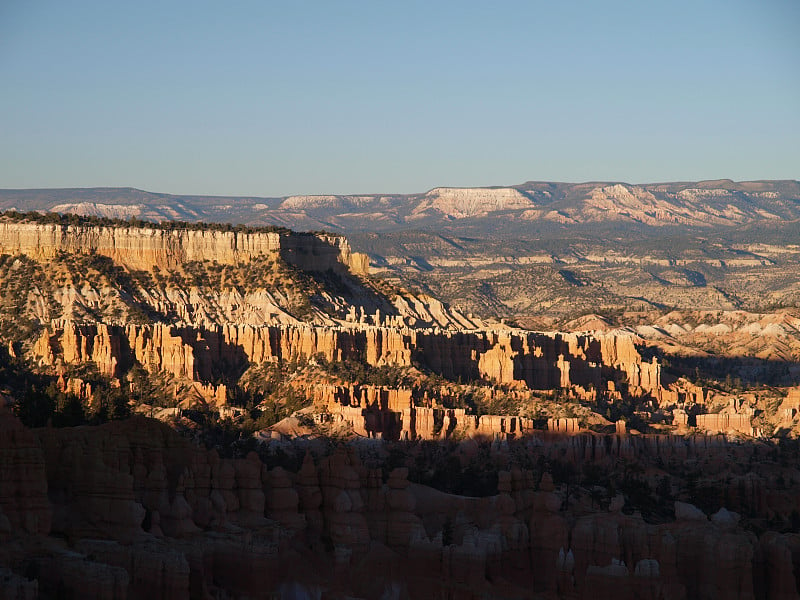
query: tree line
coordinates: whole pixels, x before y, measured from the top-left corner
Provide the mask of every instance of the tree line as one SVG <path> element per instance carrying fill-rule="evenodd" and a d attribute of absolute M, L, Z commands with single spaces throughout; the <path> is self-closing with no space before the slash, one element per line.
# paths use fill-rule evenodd
<path fill-rule="evenodd" d="M 80 215 L 72 213 L 40 212 L 36 211 L 20 212 L 13 209 L 0 213 L 0 217 L 4 220 L 15 222 L 28 222 L 57 225 L 64 227 L 71 226 L 122 227 L 171 231 L 209 231 L 230 232 L 248 234 L 267 233 L 289 234 L 293 231 L 285 227 L 272 225 L 260 226 L 250 226 L 241 224 L 221 223 L 172 221 L 168 220 L 157 222 L 142 220 L 134 216 L 127 219 L 114 218 L 91 215 Z"/>

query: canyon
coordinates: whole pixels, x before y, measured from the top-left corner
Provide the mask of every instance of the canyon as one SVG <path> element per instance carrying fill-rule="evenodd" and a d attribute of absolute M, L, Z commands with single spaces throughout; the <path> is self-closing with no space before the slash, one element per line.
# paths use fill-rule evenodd
<path fill-rule="evenodd" d="M 7 213 L 0 217 L 0 576 L 0 598 L 96 597 L 101 598 L 704 598 L 797 598 L 800 567 L 800 445 L 800 388 L 794 387 L 794 314 L 699 310 L 653 315 L 643 311 L 628 326 L 616 327 L 603 315 L 585 315 L 569 330 L 530 330 L 496 317 L 461 309 L 374 275 L 374 256 L 354 251 L 344 236 L 327 233 L 302 234 L 279 228 L 112 221 L 106 218 Z M 441 187 L 428 195 L 422 211 L 447 210 L 456 220 L 498 210 L 521 210 L 532 192 L 516 190 L 475 195 Z M 781 353 L 779 385 L 753 385 L 774 372 L 776 351 Z M 770 345 L 733 341 L 741 334 L 771 338 Z M 297 210 L 311 201 L 289 198 L 284 209 Z M 346 206 L 338 197 L 324 197 L 317 206 Z M 603 190 L 603 195 L 626 198 L 624 189 Z M 372 200 L 349 198 L 349 208 Z"/>
<path fill-rule="evenodd" d="M 565 329 L 575 319 L 594 312 L 612 319 L 614 325 L 634 325 L 642 311 L 657 319 L 675 310 L 740 311 L 767 314 L 777 309 L 795 310 L 800 262 L 796 239 L 800 185 L 797 181 L 751 181 L 711 180 L 636 184 L 621 182 L 528 182 L 516 185 L 471 188 L 438 187 L 423 193 L 296 196 L 278 198 L 178 196 L 125 188 L 38 190 L 0 190 L 0 209 L 53 211 L 129 219 L 215 221 L 330 231 L 347 236 L 355 252 L 367 255 L 371 272 L 396 286 L 417 290 L 484 318 L 506 319 L 534 329 Z"/>

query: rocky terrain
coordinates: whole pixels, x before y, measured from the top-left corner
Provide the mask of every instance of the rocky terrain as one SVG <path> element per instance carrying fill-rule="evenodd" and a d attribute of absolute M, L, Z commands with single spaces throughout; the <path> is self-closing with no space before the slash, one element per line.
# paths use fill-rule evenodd
<path fill-rule="evenodd" d="M 709 181 L 631 185 L 619 182 L 596 182 L 580 183 L 532 182 L 506 187 L 466 188 L 438 187 L 425 193 L 301 196 L 278 198 L 180 196 L 146 192 L 130 188 L 108 188 L 33 190 L 0 190 L 0 210 L 69 212 L 86 215 L 154 220 L 197 220 L 265 225 L 286 225 L 300 229 L 326 229 L 350 233 L 356 231 L 395 231 L 420 227 L 452 234 L 469 232 L 531 233 L 615 224 L 669 228 L 677 225 L 704 230 L 766 222 L 775 224 L 800 219 L 800 184 L 795 181 L 763 181 L 741 182 L 717 180 Z"/>
<path fill-rule="evenodd" d="M 589 310 L 562 328 L 525 329 L 500 320 L 501 311 L 468 311 L 370 273 L 391 264 L 355 251 L 341 234 L 300 234 L 284 228 L 117 221 L 108 217 L 5 213 L 0 225 L 0 598 L 430 598 L 797 598 L 800 555 L 799 389 L 797 362 L 799 317 L 791 307 L 757 311 L 650 302 L 603 312 L 589 294 Z M 420 201 L 418 214 L 446 213 L 456 221 L 521 209 L 543 192 L 535 187 L 476 193 L 440 187 Z M 457 268 L 464 245 L 439 235 L 440 259 L 419 257 L 411 268 L 428 273 Z M 702 272 L 652 255 L 661 282 L 695 287 Z M 317 206 L 349 210 L 372 206 L 369 198 L 316 197 Z M 573 265 L 558 272 L 568 290 L 589 288 L 597 282 Z M 510 255 L 513 268 L 554 267 L 533 253 Z M 529 314 L 532 324 L 552 326 L 569 318 L 565 313 Z M 758 246 L 769 268 L 785 259 L 773 246 Z M 290 197 L 286 210 L 307 207 L 310 200 Z M 603 263 L 584 247 L 574 249 L 588 262 Z M 620 189 L 601 193 L 633 203 Z"/>
<path fill-rule="evenodd" d="M 496 443 L 469 441 L 453 446 L 345 447 L 326 452 L 318 446 L 284 446 L 279 455 L 253 452 L 235 459 L 195 446 L 158 421 L 141 418 L 94 427 L 27 430 L 4 408 L 0 409 L 0 451 L 3 455 L 0 522 L 2 597 L 191 598 L 431 598 L 796 598 L 798 534 L 753 525 L 752 514 L 797 520 L 797 466 L 781 466 L 797 449 L 735 444 L 717 438 L 539 435 L 524 442 Z M 445 460 L 450 479 L 488 479 L 483 496 L 458 495 L 409 481 L 411 469 L 393 458 L 399 451 L 408 463 L 428 469 Z M 727 503 L 711 513 L 672 497 L 692 499 L 708 508 Z M 628 510 L 630 500 L 647 510 Z"/>
<path fill-rule="evenodd" d="M 800 213 L 800 184 L 795 181 L 737 182 L 720 180 L 636 185 L 614 182 L 572 184 L 541 182 L 494 188 L 436 188 L 425 193 L 340 196 L 295 196 L 284 198 L 229 198 L 174 196 L 128 189 L 0 190 L 0 209 L 51 210 L 99 216 L 159 220 L 175 218 L 327 230 L 346 234 L 355 251 L 368 254 L 372 273 L 402 287 L 419 290 L 483 318 L 510 319 L 534 328 L 562 328 L 570 321 L 590 313 L 610 318 L 614 325 L 636 325 L 636 312 L 667 314 L 676 310 L 745 311 L 761 314 L 796 306 L 800 268 L 800 251 L 795 240 Z M 619 318 L 626 312 L 635 313 L 629 318 Z"/>

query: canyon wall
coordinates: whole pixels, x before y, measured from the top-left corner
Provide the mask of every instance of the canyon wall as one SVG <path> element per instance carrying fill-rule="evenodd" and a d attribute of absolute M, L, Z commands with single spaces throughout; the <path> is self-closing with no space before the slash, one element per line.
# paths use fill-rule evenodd
<path fill-rule="evenodd" d="M 259 326 L 249 325 L 222 325 L 203 328 L 160 324 L 116 326 L 102 324 L 82 325 L 66 320 L 55 320 L 34 345 L 34 352 L 42 364 L 95 362 L 102 374 L 118 377 L 121 367 L 137 362 L 152 371 L 164 370 L 175 376 L 211 382 L 221 365 L 245 365 L 322 356 L 330 362 L 352 359 L 373 366 L 410 366 L 417 361 L 447 379 L 469 381 L 482 378 L 532 389 L 566 388 L 575 385 L 601 387 L 604 381 L 626 379 L 631 388 L 657 395 L 661 385 L 657 363 L 643 362 L 632 337 L 623 335 L 586 335 L 482 330 L 457 332 L 435 328 L 425 329 L 399 328 L 361 325 L 343 326 L 320 326 L 297 324 Z"/>
<path fill-rule="evenodd" d="M 255 257 L 279 254 L 289 263 L 309 271 L 339 270 L 344 265 L 357 274 L 367 274 L 369 261 L 365 255 L 352 252 L 346 239 L 340 236 L 323 234 L 319 235 L 290 232 L 252 232 L 175 229 L 171 230 L 143 227 L 109 227 L 0 221 L 0 253 L 14 254 L 21 253 L 42 261 L 60 253 L 95 253 L 106 256 L 129 269 L 149 271 L 156 267 L 166 271 L 188 261 L 209 261 L 221 264 L 236 264 L 249 261 Z"/>

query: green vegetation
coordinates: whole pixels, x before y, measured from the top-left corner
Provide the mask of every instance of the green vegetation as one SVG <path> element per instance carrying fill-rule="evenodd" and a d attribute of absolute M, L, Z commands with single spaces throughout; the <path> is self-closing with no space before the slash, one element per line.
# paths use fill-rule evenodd
<path fill-rule="evenodd" d="M 276 363 L 268 363 L 251 367 L 233 387 L 231 397 L 231 404 L 245 409 L 244 416 L 232 425 L 249 435 L 258 430 L 271 426 L 311 403 L 312 399 L 307 392 L 308 387 L 304 383 L 308 362 L 293 360 Z"/>
<path fill-rule="evenodd" d="M 15 413 L 27 427 L 41 427 L 49 424 L 56 427 L 63 427 L 90 424 L 98 424 L 110 420 L 125 419 L 131 415 L 130 396 L 122 387 L 112 385 L 110 381 L 98 374 L 93 364 L 87 363 L 64 374 L 66 378 L 80 376 L 82 381 L 92 387 L 92 396 L 90 402 L 70 393 L 60 390 L 54 377 L 36 373 L 25 361 L 10 356 L 6 348 L 0 347 L 0 381 L 9 386 L 8 390 L 16 400 L 13 406 Z"/>
<path fill-rule="evenodd" d="M 0 213 L 0 220 L 15 222 L 27 222 L 62 226 L 129 227 L 143 229 L 155 229 L 167 231 L 185 230 L 190 231 L 211 231 L 241 233 L 245 234 L 266 233 L 277 233 L 285 235 L 291 233 L 290 229 L 278 226 L 259 226 L 253 227 L 240 224 L 196 222 L 162 221 L 158 223 L 141 220 L 135 217 L 124 219 L 79 215 L 72 213 L 36 212 L 38 211 L 20 212 L 12 210 Z"/>
<path fill-rule="evenodd" d="M 342 381 L 360 385 L 367 385 L 382 386 L 394 388 L 411 387 L 419 380 L 419 372 L 411 368 L 386 365 L 375 367 L 350 359 L 330 362 L 321 353 L 313 358 L 319 370 Z"/>

